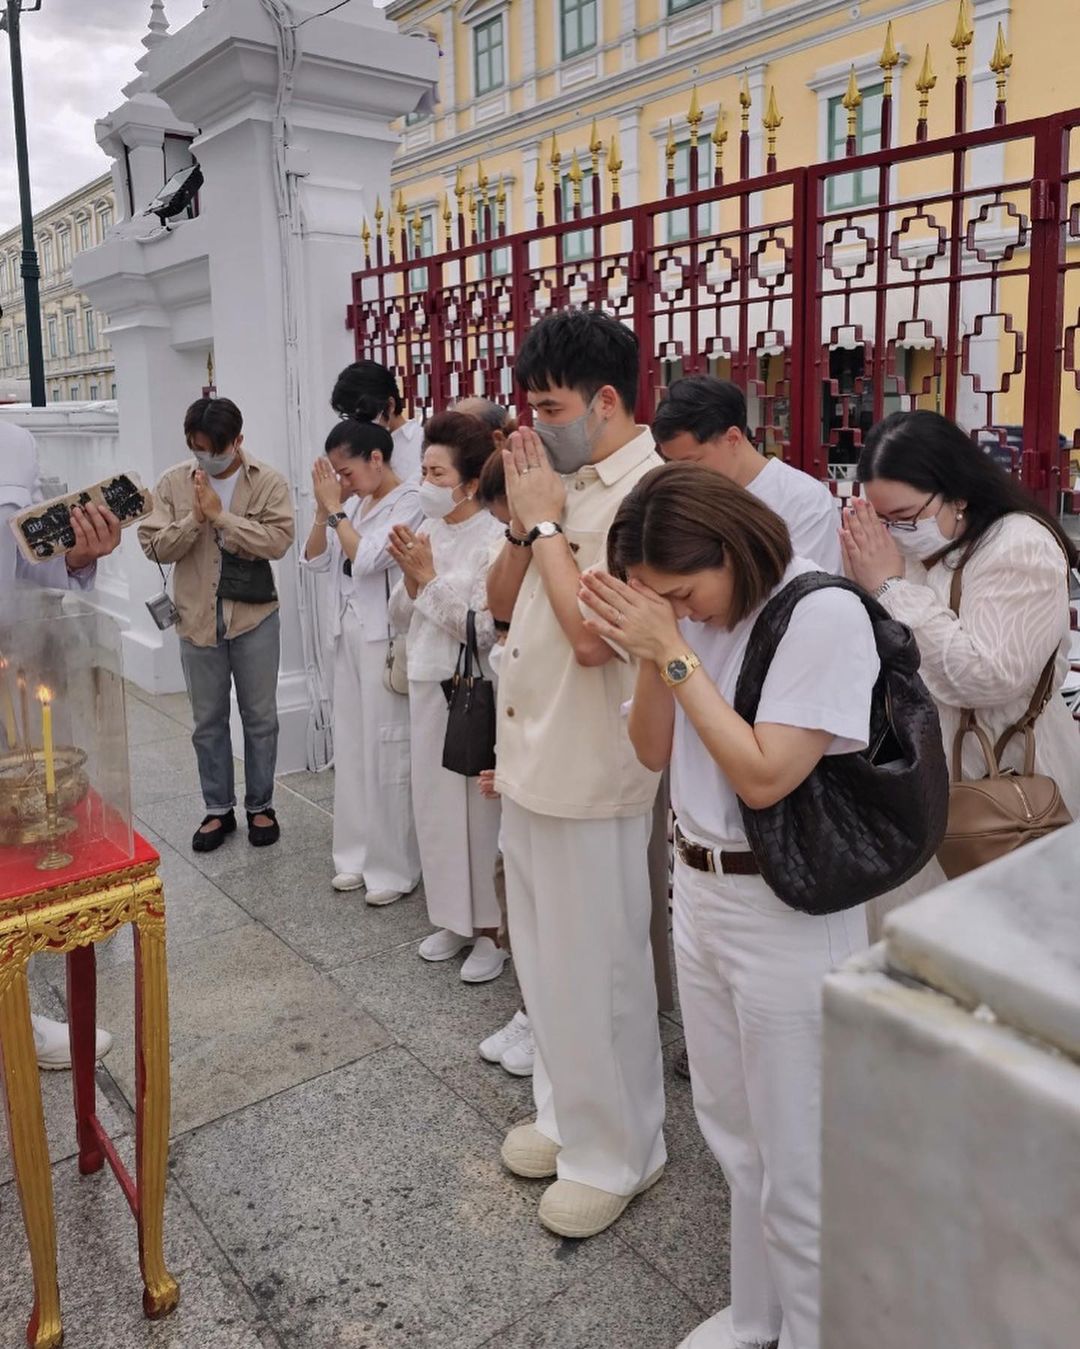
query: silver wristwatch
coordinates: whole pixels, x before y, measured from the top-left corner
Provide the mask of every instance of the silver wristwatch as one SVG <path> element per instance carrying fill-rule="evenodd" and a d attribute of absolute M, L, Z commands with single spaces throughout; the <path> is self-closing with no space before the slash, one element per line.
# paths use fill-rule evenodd
<path fill-rule="evenodd" d="M 552 521 L 544 521 L 537 524 L 525 537 L 525 543 L 530 545 L 535 542 L 537 538 L 547 538 L 563 533 L 561 525 Z"/>
<path fill-rule="evenodd" d="M 326 519 L 326 525 L 330 528 L 336 530 L 339 524 L 348 518 L 344 512 L 336 512 L 328 515 Z"/>

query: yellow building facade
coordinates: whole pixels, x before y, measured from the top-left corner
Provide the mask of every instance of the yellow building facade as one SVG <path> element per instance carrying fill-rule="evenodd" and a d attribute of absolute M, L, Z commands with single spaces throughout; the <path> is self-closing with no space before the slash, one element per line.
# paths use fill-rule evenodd
<path fill-rule="evenodd" d="M 403 231 L 410 256 L 442 250 L 448 240 L 484 238 L 484 217 L 510 235 L 556 219 L 555 192 L 562 189 L 561 219 L 568 219 L 576 199 L 590 215 L 595 174 L 605 210 L 617 185 L 622 208 L 713 185 L 718 167 L 729 185 L 740 181 L 740 131 L 748 131 L 747 177 L 763 176 L 773 161 L 780 172 L 882 148 L 883 94 L 891 92 L 891 145 L 912 146 L 918 126 L 928 142 L 954 133 L 956 72 L 964 73 L 967 130 L 1037 120 L 1080 103 L 1069 79 L 1072 53 L 1080 39 L 1080 5 L 1048 0 L 545 0 L 392 0 L 386 11 L 404 32 L 439 46 L 440 80 L 436 95 L 400 124 L 390 201 L 370 224 L 401 257 Z M 954 160 L 947 154 L 924 154 L 889 171 L 893 229 L 885 284 L 894 287 L 884 311 L 875 316 L 873 280 L 849 303 L 840 271 L 880 239 L 879 171 L 837 172 L 824 182 L 821 205 L 834 236 L 822 273 L 822 342 L 829 350 L 816 369 L 836 386 L 826 397 L 821 442 L 837 444 L 836 426 L 868 429 L 874 397 L 860 347 L 880 360 L 887 339 L 889 372 L 877 392 L 877 411 L 913 404 L 955 412 L 962 425 L 1020 451 L 1030 359 L 1020 377 L 1021 346 L 1010 325 L 1028 320 L 1028 266 L 1035 144 L 1030 136 L 971 149 L 964 158 L 960 256 L 933 265 L 917 298 L 911 284 L 949 217 Z M 751 226 L 782 222 L 755 265 L 749 348 L 735 336 L 735 309 L 691 321 L 674 299 L 687 253 L 687 211 L 662 212 L 650 222 L 650 262 L 659 276 L 670 266 L 672 317 L 655 321 L 656 353 L 663 358 L 651 393 L 683 371 L 686 353 L 746 385 L 763 447 L 781 452 L 797 432 L 784 392 L 793 335 L 791 306 L 768 309 L 768 273 L 791 265 L 793 188 L 784 182 L 753 197 Z M 563 236 L 561 263 L 610 255 L 627 246 L 627 225 Z M 703 240 L 738 237 L 740 202 L 734 197 L 701 207 L 697 233 Z M 448 393 L 478 391 L 467 383 L 495 342 L 482 334 L 449 353 L 464 374 L 452 374 Z M 1080 375 L 1065 369 L 1060 433 L 1080 446 Z M 466 264 L 470 279 L 508 270 L 509 250 Z M 1079 269 L 1067 276 L 1065 312 L 1080 315 Z M 1065 235 L 1069 259 L 1080 253 L 1080 183 L 1073 183 L 1078 226 Z M 947 272 L 953 264 L 962 280 L 958 315 L 951 315 Z M 856 441 L 846 430 L 828 464 L 839 469 Z M 548 264 L 554 255 L 551 239 L 535 244 L 532 261 Z M 691 142 L 697 142 L 698 181 L 690 182 Z M 1080 164 L 1080 130 L 1072 132 L 1074 168 Z M 498 393 L 511 396 L 509 372 L 501 371 Z M 409 287 L 423 286 L 423 270 L 409 273 Z M 929 218 L 919 219 L 918 204 L 930 199 Z M 408 342 L 402 329 L 392 364 Z M 849 212 L 846 232 L 834 222 Z"/>

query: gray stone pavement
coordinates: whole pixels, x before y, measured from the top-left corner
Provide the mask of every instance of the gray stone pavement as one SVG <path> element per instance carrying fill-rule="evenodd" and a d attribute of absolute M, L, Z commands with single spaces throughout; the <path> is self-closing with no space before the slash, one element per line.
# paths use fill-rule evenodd
<path fill-rule="evenodd" d="M 429 931 L 421 893 L 379 911 L 329 888 L 332 774 L 282 777 L 277 800 L 284 838 L 276 848 L 253 851 L 240 831 L 214 854 L 195 856 L 188 843 L 201 814 L 185 696 L 151 697 L 131 690 L 128 709 L 136 825 L 161 851 L 167 910 L 172 1034 L 172 1134 L 165 1250 L 182 1289 L 178 1312 L 156 1325 L 142 1320 L 134 1225 L 111 1175 L 78 1177 L 68 1074 L 44 1075 L 57 1212 L 66 1349 L 271 1349 L 673 1349 L 690 1328 L 726 1301 L 727 1194 L 696 1128 L 687 1085 L 670 1071 L 682 1041 L 677 1016 L 660 1018 L 667 1065 L 669 1166 L 662 1182 L 634 1204 L 614 1229 L 586 1243 L 559 1240 L 541 1229 L 534 1214 L 543 1185 L 514 1179 L 502 1169 L 497 1150 L 506 1126 L 530 1115 L 530 1087 L 477 1057 L 478 1042 L 510 1017 L 518 1000 L 511 969 L 488 986 L 462 985 L 456 961 L 433 967 L 417 959 L 416 943 Z M 133 1145 L 132 942 L 127 930 L 99 949 L 99 1017 L 118 1041 L 99 1073 L 101 1117 L 129 1156 Z M 5 1139 L 0 1133 L 0 1348 L 21 1347 L 31 1300 L 29 1266 Z M 39 956 L 31 966 L 35 1007 L 61 1017 L 64 962 Z"/>

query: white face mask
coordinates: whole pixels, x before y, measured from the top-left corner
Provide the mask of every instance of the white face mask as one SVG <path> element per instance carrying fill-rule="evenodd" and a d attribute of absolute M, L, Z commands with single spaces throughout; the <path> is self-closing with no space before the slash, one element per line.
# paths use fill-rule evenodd
<path fill-rule="evenodd" d="M 425 516 L 429 518 L 442 519 L 454 511 L 462 502 L 455 499 L 454 493 L 458 488 L 440 486 L 425 480 L 418 490 L 418 503 Z M 468 496 L 462 500 L 469 500 Z"/>
<path fill-rule="evenodd" d="M 900 531 L 890 531 L 897 546 L 904 555 L 919 559 L 928 558 L 946 549 L 952 541 L 944 535 L 936 516 L 917 521 L 914 530 Z"/>

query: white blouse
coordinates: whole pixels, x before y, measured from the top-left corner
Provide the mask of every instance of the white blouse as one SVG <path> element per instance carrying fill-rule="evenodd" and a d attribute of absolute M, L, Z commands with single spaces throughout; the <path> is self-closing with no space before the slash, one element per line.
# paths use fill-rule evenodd
<path fill-rule="evenodd" d="M 1048 529 L 1031 516 L 1012 513 L 990 529 L 964 568 L 959 618 L 948 604 L 953 573 L 949 559 L 927 570 L 915 559 L 906 560 L 907 577 L 887 590 L 881 602 L 892 615 L 913 629 L 921 655 L 921 674 L 937 705 L 951 775 L 953 744 L 962 709 L 971 707 L 992 741 L 1024 715 L 1050 653 L 1057 650 L 1053 697 L 1035 725 L 1036 771 L 1053 778 L 1074 818 L 1080 816 L 1080 731 L 1058 692 L 1067 671 L 1070 634 L 1067 566 L 1060 545 Z M 976 736 L 967 736 L 961 763 L 965 779 L 986 776 L 986 765 Z M 1023 771 L 1024 737 L 1015 737 L 1002 756 L 1002 766 Z"/>
<path fill-rule="evenodd" d="M 454 673 L 461 643 L 465 641 L 468 609 L 474 609 L 478 647 L 481 653 L 489 652 L 495 641 L 495 631 L 486 596 L 487 574 L 495 553 L 493 543 L 497 536 L 501 541 L 505 527 L 484 509 L 460 523 L 449 524 L 443 520 L 428 519 L 418 532 L 430 536 L 436 578 L 420 590 L 413 601 L 400 580 L 391 594 L 389 610 L 392 627 L 398 632 L 407 632 L 407 666 L 409 681 L 420 682 L 443 680 Z M 485 662 L 485 674 L 491 671 Z"/>
<path fill-rule="evenodd" d="M 328 573 L 330 584 L 329 605 L 330 637 L 339 638 L 345 609 L 350 607 L 358 619 L 366 642 L 388 641 L 388 591 L 393 589 L 401 574 L 386 549 L 391 527 L 400 523 L 416 530 L 423 516 L 418 504 L 418 490 L 415 482 L 403 483 L 372 505 L 370 498 L 349 497 L 342 508 L 361 539 L 351 566 L 351 576 L 345 574 L 344 565 L 346 558 L 335 530 L 330 532 L 326 549 L 314 558 L 301 557 L 301 565 L 315 573 Z"/>

